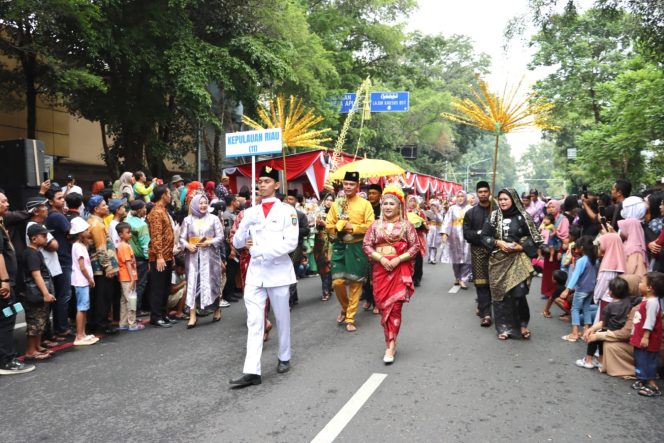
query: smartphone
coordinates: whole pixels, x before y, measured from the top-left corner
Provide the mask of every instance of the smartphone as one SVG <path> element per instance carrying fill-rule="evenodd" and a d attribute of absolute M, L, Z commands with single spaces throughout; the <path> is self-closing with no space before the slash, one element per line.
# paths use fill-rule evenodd
<path fill-rule="evenodd" d="M 588 192 L 587 185 L 583 185 L 582 189 L 584 198 L 587 199 L 588 197 Z"/>
<path fill-rule="evenodd" d="M 606 217 L 606 208 L 602 206 L 602 207 L 599 208 L 600 218 L 600 222 L 606 231 L 608 231 L 608 229 Z"/>
<path fill-rule="evenodd" d="M 49 175 L 48 171 L 44 171 L 43 174 L 43 182 L 48 181 L 49 179 Z"/>

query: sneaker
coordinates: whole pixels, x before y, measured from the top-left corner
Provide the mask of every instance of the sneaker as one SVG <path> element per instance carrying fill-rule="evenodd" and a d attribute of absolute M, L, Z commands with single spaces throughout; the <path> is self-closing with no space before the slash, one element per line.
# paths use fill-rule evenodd
<path fill-rule="evenodd" d="M 92 345 L 98 342 L 100 340 L 96 337 L 91 338 L 87 336 L 79 340 L 75 340 L 73 344 L 75 345 L 73 346 L 87 346 Z"/>
<path fill-rule="evenodd" d="M 226 308 L 232 305 L 227 301 L 222 299 L 220 303 L 220 307 L 222 308 Z"/>
<path fill-rule="evenodd" d="M 1 366 L 0 367 L 0 375 L 9 375 L 22 374 L 30 372 L 35 369 L 35 365 L 23 363 L 16 359 L 12 359 L 12 360 Z"/>
<path fill-rule="evenodd" d="M 575 361 L 576 366 L 588 369 L 593 369 L 597 366 L 596 365 L 592 363 L 588 363 L 582 358 Z"/>
<path fill-rule="evenodd" d="M 145 327 L 143 324 L 139 323 L 136 324 L 136 325 L 128 327 L 128 331 L 131 332 L 139 331 L 145 329 Z"/>

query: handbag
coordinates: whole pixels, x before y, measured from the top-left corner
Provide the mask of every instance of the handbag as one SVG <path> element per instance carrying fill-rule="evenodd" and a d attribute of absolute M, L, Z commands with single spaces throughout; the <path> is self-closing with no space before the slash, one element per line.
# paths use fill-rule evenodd
<path fill-rule="evenodd" d="M 29 303 L 36 304 L 43 303 L 44 299 L 40 289 L 33 280 L 25 281 L 25 286 L 26 284 L 24 295 L 26 299 Z M 47 289 L 51 295 L 54 291 L 52 282 L 50 276 L 48 277 L 43 277 Z"/>

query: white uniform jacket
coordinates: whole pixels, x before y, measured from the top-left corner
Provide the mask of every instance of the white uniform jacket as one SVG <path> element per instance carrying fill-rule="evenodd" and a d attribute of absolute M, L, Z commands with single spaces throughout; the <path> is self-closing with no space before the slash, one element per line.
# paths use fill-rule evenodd
<path fill-rule="evenodd" d="M 296 278 L 291 259 L 288 254 L 297 248 L 298 242 L 298 218 L 294 208 L 275 199 L 264 199 L 263 203 L 275 201 L 266 218 L 261 205 L 246 209 L 242 220 L 233 238 L 233 246 L 237 249 L 245 247 L 246 242 L 250 237 L 254 243 L 249 252 L 251 256 L 246 277 L 246 284 L 258 287 L 278 287 L 296 283 Z"/>

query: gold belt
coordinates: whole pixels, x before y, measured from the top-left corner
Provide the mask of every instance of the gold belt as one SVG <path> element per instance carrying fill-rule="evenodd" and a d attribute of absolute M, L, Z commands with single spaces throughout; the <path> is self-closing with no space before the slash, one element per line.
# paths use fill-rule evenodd
<path fill-rule="evenodd" d="M 397 252 L 395 247 L 391 245 L 387 245 L 383 244 L 385 245 L 380 245 L 376 247 L 376 252 L 377 252 L 383 255 L 396 255 Z"/>
<path fill-rule="evenodd" d="M 192 245 L 196 245 L 200 243 L 206 237 L 189 237 L 188 239 L 188 243 Z"/>

